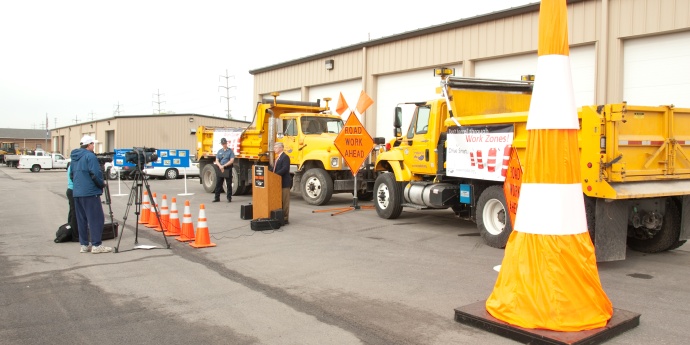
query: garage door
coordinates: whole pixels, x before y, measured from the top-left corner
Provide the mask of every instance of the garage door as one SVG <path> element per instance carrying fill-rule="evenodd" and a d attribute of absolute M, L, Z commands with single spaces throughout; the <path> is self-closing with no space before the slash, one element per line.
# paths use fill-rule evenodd
<path fill-rule="evenodd" d="M 339 95 L 342 92 L 344 98 L 349 105 L 354 108 L 356 104 L 362 89 L 362 84 L 361 79 L 356 79 L 354 80 L 318 86 L 313 86 L 309 88 L 309 101 L 314 102 L 320 98 L 322 106 L 325 105 L 324 98 L 329 97 L 333 100 L 328 104 L 333 113 L 336 114 L 335 109 L 336 108 Z M 349 113 L 345 113 L 343 117 L 345 121 Z"/>
<path fill-rule="evenodd" d="M 387 141 L 394 138 L 393 126 L 394 112 L 395 107 L 403 103 L 410 102 L 422 102 L 441 97 L 435 93 L 436 88 L 440 86 L 440 78 L 433 75 L 433 68 L 427 68 L 420 70 L 379 76 L 377 87 L 377 99 L 374 104 L 376 107 L 376 134 L 369 132 L 376 137 L 385 137 Z M 401 105 L 403 109 L 403 133 L 406 133 L 407 128 L 411 119 L 414 109 L 414 105 Z M 462 65 L 452 65 L 448 68 L 456 68 L 455 76 L 462 76 Z"/>
<path fill-rule="evenodd" d="M 624 42 L 623 75 L 623 99 L 632 105 L 641 105 L 652 106 L 672 104 L 678 107 L 690 107 L 690 32 L 685 32 L 627 40 Z"/>
<path fill-rule="evenodd" d="M 294 89 L 292 90 L 280 91 L 279 93 L 278 100 L 284 100 L 301 101 L 301 89 Z M 271 99 L 273 98 L 270 94 L 264 94 L 262 98 L 265 99 Z"/>
<path fill-rule="evenodd" d="M 571 47 L 570 51 L 571 69 L 576 104 L 578 106 L 595 104 L 595 86 L 596 88 L 595 73 L 596 59 L 594 45 L 586 45 L 588 46 Z M 498 79 L 519 80 L 521 76 L 531 74 L 538 78 L 537 71 L 537 54 L 525 54 L 521 55 L 480 61 L 475 62 L 475 76 L 479 78 Z"/>

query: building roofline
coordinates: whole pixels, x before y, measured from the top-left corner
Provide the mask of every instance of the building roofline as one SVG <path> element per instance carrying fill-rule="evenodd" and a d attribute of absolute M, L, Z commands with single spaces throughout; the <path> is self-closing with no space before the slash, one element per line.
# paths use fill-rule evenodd
<path fill-rule="evenodd" d="M 364 48 L 416 37 L 468 26 L 480 23 L 514 16 L 539 11 L 540 3 L 535 3 L 511 8 L 506 10 L 493 12 L 486 14 L 428 27 L 367 41 L 344 47 L 311 55 L 277 64 L 250 70 L 249 73 L 254 75 L 322 58 L 326 58 L 340 54 L 358 50 Z M 588 1 L 586 0 L 567 0 L 567 4 Z"/>
<path fill-rule="evenodd" d="M 75 126 L 86 125 L 94 123 L 106 121 L 111 120 L 128 118 L 147 117 L 170 116 L 198 116 L 208 118 L 216 119 L 220 119 L 237 122 L 250 124 L 251 121 L 240 120 L 236 119 L 228 119 L 215 116 L 207 115 L 192 113 L 177 113 L 173 114 L 150 114 L 128 115 L 120 115 L 88 121 L 78 123 L 70 125 L 53 128 L 49 129 L 52 130 L 74 127 Z"/>

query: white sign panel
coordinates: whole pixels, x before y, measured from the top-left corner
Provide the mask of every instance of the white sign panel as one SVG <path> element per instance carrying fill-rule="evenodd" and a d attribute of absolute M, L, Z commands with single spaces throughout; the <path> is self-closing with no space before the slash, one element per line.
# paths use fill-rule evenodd
<path fill-rule="evenodd" d="M 448 176 L 496 181 L 504 181 L 513 141 L 514 130 L 513 125 L 493 125 L 489 126 L 457 126 L 449 127 L 447 138 L 447 163 L 446 170 Z"/>
<path fill-rule="evenodd" d="M 243 131 L 235 129 L 234 130 L 230 129 L 225 130 L 223 129 L 215 129 L 213 135 L 213 152 L 216 153 L 222 148 L 222 144 L 220 142 L 221 138 L 225 138 L 228 143 L 228 147 L 232 149 L 236 156 L 239 154 L 240 137 Z"/>

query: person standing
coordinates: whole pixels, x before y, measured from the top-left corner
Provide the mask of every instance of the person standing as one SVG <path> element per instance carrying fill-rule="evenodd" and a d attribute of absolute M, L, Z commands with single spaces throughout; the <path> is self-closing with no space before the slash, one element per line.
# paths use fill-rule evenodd
<path fill-rule="evenodd" d="M 283 143 L 278 142 L 273 145 L 275 159 L 274 166 L 272 170 L 276 174 L 280 175 L 282 180 L 281 185 L 282 189 L 282 207 L 284 220 L 283 224 L 288 224 L 289 217 L 290 195 L 290 190 L 292 186 L 292 179 L 290 173 L 290 159 L 288 155 L 283 153 L 284 147 Z"/>
<path fill-rule="evenodd" d="M 217 168 L 217 180 L 215 190 L 215 197 L 213 202 L 220 202 L 220 195 L 223 189 L 223 185 L 225 181 L 227 193 L 227 202 L 231 202 L 232 198 L 232 169 L 235 156 L 233 149 L 229 148 L 227 142 L 226 138 L 222 138 L 220 142 L 222 144 L 222 148 L 217 153 L 215 163 L 214 163 Z"/>
<path fill-rule="evenodd" d="M 75 207 L 73 193 L 73 181 L 71 177 L 71 163 L 68 167 L 67 172 L 68 187 L 66 193 L 68 200 L 69 206 L 68 219 L 68 223 L 70 227 L 71 238 L 72 237 L 71 241 L 75 242 L 79 241 L 76 212 Z"/>
<path fill-rule="evenodd" d="M 104 183 L 103 175 L 94 151 L 95 144 L 98 140 L 86 134 L 81 140 L 80 147 L 71 152 L 71 176 L 74 186 L 73 190 L 80 244 L 81 244 L 80 253 L 90 252 L 94 254 L 112 252 L 113 248 L 102 245 L 102 234 L 105 219 L 100 197 L 103 193 Z M 91 243 L 88 242 L 90 234 Z"/>

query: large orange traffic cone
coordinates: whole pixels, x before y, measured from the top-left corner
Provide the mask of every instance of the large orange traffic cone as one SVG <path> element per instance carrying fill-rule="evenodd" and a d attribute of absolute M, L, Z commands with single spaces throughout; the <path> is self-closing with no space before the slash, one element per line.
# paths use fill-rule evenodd
<path fill-rule="evenodd" d="M 195 235 L 193 226 L 192 221 L 192 217 L 190 207 L 190 202 L 186 199 L 184 210 L 182 227 L 181 228 L 181 232 L 180 236 L 176 237 L 175 239 L 182 242 L 192 241 L 195 240 Z"/>
<path fill-rule="evenodd" d="M 580 157 L 578 146 L 578 116 L 574 98 L 569 55 L 566 0 L 542 0 L 540 7 L 537 77 L 534 86 L 527 123 L 526 169 L 523 175 L 514 230 L 509 237 L 500 271 L 492 293 L 486 302 L 486 310 L 494 317 L 509 324 L 525 328 L 572 332 L 605 327 L 613 312 L 612 304 L 603 290 L 598 273 L 594 248 L 588 232 L 581 182 Z"/>
<path fill-rule="evenodd" d="M 157 202 L 156 197 L 157 197 L 156 193 L 153 193 L 153 197 L 151 201 L 151 209 L 149 219 L 149 223 L 145 225 L 146 227 L 155 229 L 156 228 L 160 225 L 159 219 L 160 215 L 160 208 Z"/>
<path fill-rule="evenodd" d="M 138 223 L 141 224 L 148 224 L 149 220 L 150 212 L 150 205 L 149 196 L 147 191 L 143 191 L 142 201 L 141 214 Z"/>
<path fill-rule="evenodd" d="M 170 215 L 167 202 L 167 195 L 164 194 L 162 197 L 162 202 L 160 212 L 160 224 L 155 228 L 153 229 L 159 232 L 163 232 L 168 230 L 168 226 L 169 220 Z"/>
<path fill-rule="evenodd" d="M 163 232 L 167 236 L 177 236 L 181 235 L 181 230 L 178 212 L 176 205 L 176 199 L 174 196 L 171 200 L 169 222 L 168 221 L 167 231 Z"/>
<path fill-rule="evenodd" d="M 205 205 L 201 203 L 198 219 L 196 236 L 194 242 L 190 243 L 190 246 L 197 248 L 213 247 L 217 245 L 211 242 L 205 212 Z"/>

